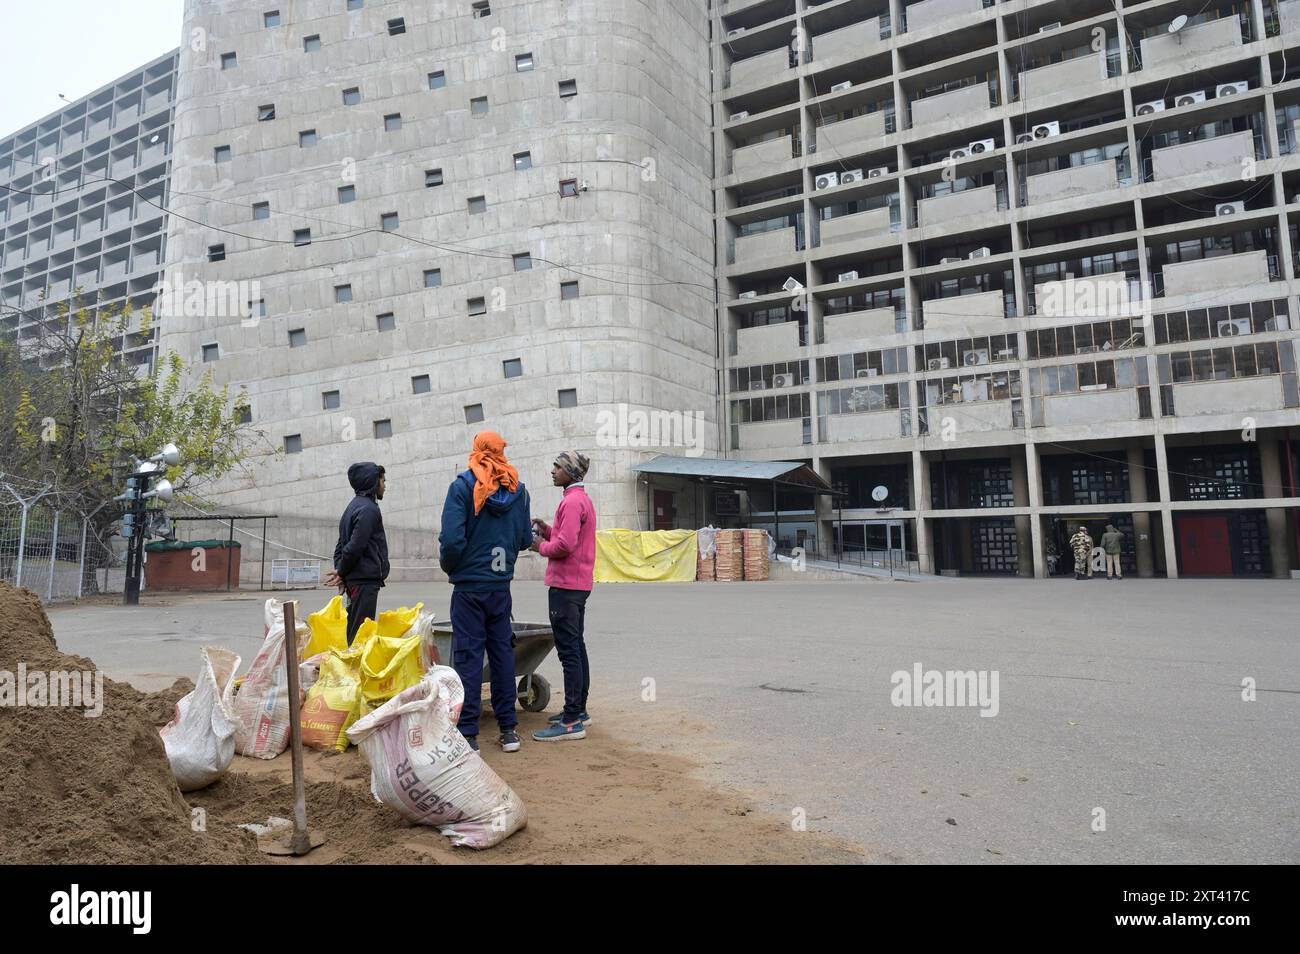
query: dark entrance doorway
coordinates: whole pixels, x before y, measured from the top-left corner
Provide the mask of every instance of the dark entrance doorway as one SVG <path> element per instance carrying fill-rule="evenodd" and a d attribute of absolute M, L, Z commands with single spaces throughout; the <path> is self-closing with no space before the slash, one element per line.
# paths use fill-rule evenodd
<path fill-rule="evenodd" d="M 654 515 L 653 526 L 655 530 L 669 530 L 676 529 L 676 521 L 675 492 L 655 489 L 654 494 Z"/>

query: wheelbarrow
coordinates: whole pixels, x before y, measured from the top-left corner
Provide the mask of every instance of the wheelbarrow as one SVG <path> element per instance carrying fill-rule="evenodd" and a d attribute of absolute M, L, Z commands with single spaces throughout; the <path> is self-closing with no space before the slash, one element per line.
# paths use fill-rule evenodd
<path fill-rule="evenodd" d="M 549 681 L 534 671 L 554 648 L 554 636 L 552 628 L 547 624 L 512 621 L 512 641 L 514 648 L 514 675 L 518 677 L 517 696 L 520 707 L 529 712 L 543 712 L 549 703 L 551 692 Z M 454 658 L 452 653 L 453 633 L 450 621 L 435 621 L 432 625 L 432 639 L 443 665 L 451 666 Z M 481 679 L 486 685 L 492 677 L 486 658 Z"/>

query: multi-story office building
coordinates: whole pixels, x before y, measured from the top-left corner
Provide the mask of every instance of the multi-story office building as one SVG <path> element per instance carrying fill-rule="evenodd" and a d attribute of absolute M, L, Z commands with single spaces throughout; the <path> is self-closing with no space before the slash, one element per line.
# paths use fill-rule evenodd
<path fill-rule="evenodd" d="M 150 366 L 156 353 L 157 332 L 140 330 L 142 309 L 153 304 L 165 253 L 165 227 L 177 54 L 172 51 L 0 141 L 0 332 L 16 340 L 38 339 L 42 322 L 52 322 L 60 307 L 122 307 L 129 304 L 136 314 L 120 345 L 129 362 Z"/>
<path fill-rule="evenodd" d="M 390 487 L 383 509 L 395 563 L 419 566 L 432 559 L 444 495 L 481 428 L 498 429 L 531 489 L 536 513 L 549 515 L 560 498 L 548 479 L 555 454 L 577 445 L 594 460 L 589 482 L 605 526 L 636 526 L 642 498 L 627 468 L 648 454 L 612 431 L 598 444 L 603 412 L 697 412 L 705 421 L 699 450 L 716 455 L 717 367 L 711 185 L 708 10 L 694 0 L 573 0 L 563 3 L 371 0 L 187 0 L 184 34 L 203 39 L 181 49 L 168 277 L 178 281 L 251 282 L 248 314 L 167 315 L 162 342 L 223 382 L 249 390 L 252 422 L 266 433 L 269 447 L 219 494 L 222 505 L 279 513 L 277 537 L 311 553 L 332 553 L 349 461 L 371 459 L 387 466 Z"/>
<path fill-rule="evenodd" d="M 120 299 L 145 290 L 150 248 L 165 249 L 169 279 L 241 285 L 238 313 L 166 314 L 162 344 L 250 394 L 252 416 L 268 443 L 218 494 L 224 506 L 281 513 L 281 538 L 327 553 L 345 464 L 369 457 L 387 464 L 393 484 L 385 509 L 397 560 L 431 559 L 443 492 L 481 426 L 502 430 L 545 512 L 555 502 L 544 477 L 553 454 L 573 444 L 593 452 L 592 486 L 606 527 L 732 520 L 686 484 L 629 470 L 657 451 L 808 462 L 842 494 L 835 502 L 781 494 L 781 546 L 904 560 L 934 573 L 1068 573 L 1070 530 L 1114 523 L 1127 533 L 1124 562 L 1132 574 L 1284 575 L 1297 564 L 1296 324 L 1300 317 L 1300 0 L 1210 4 L 1097 0 L 746 0 L 595 3 L 188 0 L 177 84 L 175 167 L 166 245 L 126 220 L 149 209 L 109 184 L 96 193 L 81 168 L 134 173 L 136 189 L 165 188 L 149 166 L 170 149 L 169 56 L 0 144 L 0 174 L 12 185 L 56 143 L 69 200 L 1 196 L 0 293 L 15 308 L 94 284 Z M 704 418 L 704 430 L 659 449 L 621 428 L 640 411 Z M 746 519 L 775 526 L 771 498 L 752 493 Z"/>
<path fill-rule="evenodd" d="M 904 556 L 928 571 L 1038 574 L 1071 570 L 1066 538 L 1081 523 L 1097 538 L 1108 521 L 1126 532 L 1125 563 L 1133 574 L 1285 574 L 1296 565 L 1297 277 L 1300 273 L 1300 3 L 1031 0 L 732 0 L 713 6 L 717 252 L 728 448 L 736 457 L 807 460 L 844 495 L 835 506 L 795 497 L 781 501 L 781 544 Z"/>

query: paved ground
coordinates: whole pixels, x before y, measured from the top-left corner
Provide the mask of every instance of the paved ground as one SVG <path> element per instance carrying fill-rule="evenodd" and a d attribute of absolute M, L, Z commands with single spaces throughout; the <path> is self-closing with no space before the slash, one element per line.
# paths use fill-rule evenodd
<path fill-rule="evenodd" d="M 606 585 L 594 593 L 588 613 L 594 716 L 633 747 L 646 738 L 678 748 L 701 763 L 701 777 L 747 789 L 775 813 L 805 812 L 809 825 L 862 844 L 877 861 L 984 863 L 1025 862 L 1300 863 L 1300 644 L 1295 633 L 1300 587 L 1289 582 L 943 580 L 934 582 Z M 51 616 L 62 649 L 91 655 L 109 675 L 152 689 L 194 672 L 198 645 L 217 642 L 251 659 L 261 640 L 261 597 L 247 592 L 236 597 L 147 597 L 139 609 L 99 603 L 53 609 Z M 928 670 L 997 670 L 1000 712 L 990 719 L 973 708 L 894 707 L 890 674 L 918 663 Z M 404 583 L 383 590 L 381 609 L 420 599 L 445 614 L 450 591 L 445 585 Z M 517 619 L 546 619 L 544 587 L 519 583 L 514 594 Z M 298 593 L 305 609 L 323 605 L 328 593 Z M 1242 701 L 1242 679 L 1256 680 L 1257 700 Z M 553 657 L 541 669 L 559 687 L 560 671 Z M 1092 831 L 1097 808 L 1105 810 L 1106 831 Z M 655 702 L 642 701 L 646 679 L 654 679 Z"/>

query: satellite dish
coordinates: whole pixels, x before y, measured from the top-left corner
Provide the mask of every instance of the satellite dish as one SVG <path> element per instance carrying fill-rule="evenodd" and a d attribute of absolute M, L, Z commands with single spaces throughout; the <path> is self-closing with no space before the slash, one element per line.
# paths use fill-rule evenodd
<path fill-rule="evenodd" d="M 1189 18 L 1185 15 L 1179 15 L 1171 21 L 1167 29 L 1168 34 L 1178 34 L 1187 24 Z"/>
<path fill-rule="evenodd" d="M 887 487 L 883 485 L 877 485 L 871 493 L 872 498 L 877 502 L 882 502 L 887 499 L 889 495 L 889 491 Z"/>

